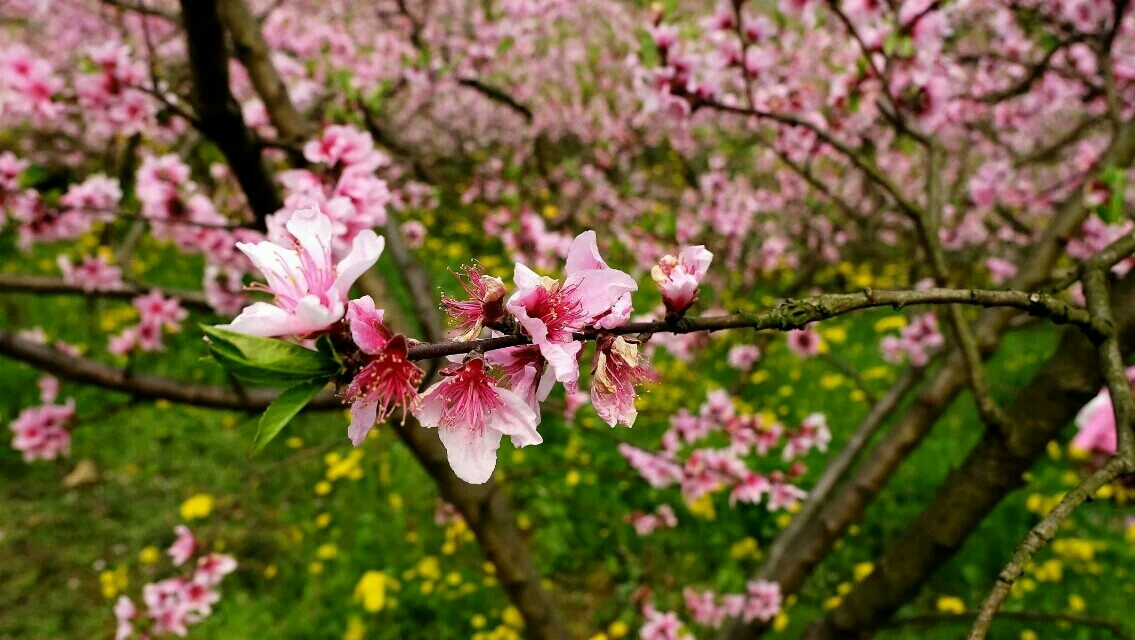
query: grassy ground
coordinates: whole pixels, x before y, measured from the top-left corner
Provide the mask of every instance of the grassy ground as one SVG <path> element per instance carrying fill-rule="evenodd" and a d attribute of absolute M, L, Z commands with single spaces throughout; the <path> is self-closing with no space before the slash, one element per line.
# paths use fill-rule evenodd
<path fill-rule="evenodd" d="M 69 460 L 27 465 L 7 446 L 0 451 L 0 638 L 100 638 L 112 635 L 111 605 L 120 592 L 136 597 L 142 583 L 171 574 L 164 553 L 176 524 L 187 521 L 210 546 L 237 556 L 241 569 L 223 585 L 224 598 L 215 615 L 191 631 L 194 637 L 219 638 L 512 638 L 524 633 L 471 536 L 459 522 L 435 523 L 438 504 L 431 482 L 391 433 L 381 429 L 358 450 L 348 447 L 344 412 L 305 413 L 259 457 L 248 459 L 254 416 L 146 402 L 65 383 L 63 397 L 76 396 L 80 421 Z M 661 356 L 656 361 L 666 380 L 641 400 L 639 424 L 631 431 L 607 429 L 586 406 L 572 424 L 565 424 L 553 398 L 541 427 L 546 444 L 522 451 L 502 447 L 500 472 L 541 569 L 580 636 L 633 634 L 639 619 L 630 602 L 641 586 L 653 588 L 658 606 L 680 609 L 680 585 L 739 590 L 787 516 L 770 515 L 761 507 L 732 510 L 723 494 L 702 505 L 684 505 L 676 490 L 652 491 L 614 450 L 620 440 L 655 448 L 670 414 L 680 406 L 695 410 L 711 387 L 737 388 L 747 406 L 776 413 L 789 424 L 816 410 L 828 414 L 836 451 L 868 408 L 854 382 L 820 359 L 801 361 L 775 341 L 753 375 L 739 376 L 723 364 L 729 344 L 749 337 L 722 335 L 692 364 Z M 782 635 L 791 636 L 830 606 L 897 534 L 980 435 L 970 401 L 960 400 L 790 606 Z M 1135 631 L 1127 610 L 1135 584 L 1126 573 L 1134 554 L 1124 536 L 1125 507 L 1114 499 L 1097 501 L 1079 513 L 1010 598 L 1008 608 L 1114 619 Z M 900 617 L 974 609 L 1011 549 L 1046 506 L 1078 477 L 1062 446 L 1054 443 L 1026 489 L 1008 498 Z M 15 327 L 43 326 L 50 334 L 103 351 L 104 331 L 130 322 L 124 303 L 6 296 L 0 322 Z M 878 321 L 889 314 L 872 313 L 823 325 L 830 353 L 852 364 L 876 394 L 898 373 L 877 356 Z M 1026 381 L 1054 344 L 1054 334 L 1039 326 L 1011 336 L 989 370 L 995 393 L 1005 400 Z M 219 370 L 205 355 L 193 323 L 168 341 L 168 353 L 140 357 L 136 369 L 200 380 L 223 381 Z M 0 359 L 0 424 L 38 401 L 37 373 Z M 1034 621 L 997 623 L 994 638 L 1104 638 L 1099 630 Z M 630 509 L 652 510 L 661 502 L 674 505 L 682 525 L 641 539 L 624 520 Z M 884 635 L 896 638 L 956 638 L 965 626 L 938 620 L 931 626 L 899 626 Z M 148 274 L 171 285 L 192 286 L 199 269 L 162 270 Z M 98 479 L 73 486 L 66 480 L 80 463 Z M 822 469 L 825 455 L 808 457 L 811 478 Z"/>

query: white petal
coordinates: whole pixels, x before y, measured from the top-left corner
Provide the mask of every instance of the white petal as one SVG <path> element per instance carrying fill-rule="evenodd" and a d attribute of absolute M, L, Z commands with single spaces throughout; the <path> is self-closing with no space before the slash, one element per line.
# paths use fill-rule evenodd
<path fill-rule="evenodd" d="M 498 397 L 505 405 L 491 412 L 487 418 L 487 427 L 510 436 L 514 446 L 521 447 L 542 443 L 542 438 L 537 431 L 536 425 L 540 419 L 537 413 L 518 395 L 509 390 L 497 387 Z"/>
<path fill-rule="evenodd" d="M 361 401 L 356 401 L 351 408 L 351 413 L 352 419 L 348 431 L 348 435 L 353 445 L 357 446 L 361 444 L 373 426 L 375 422 L 377 414 L 377 403 L 364 403 Z"/>
<path fill-rule="evenodd" d="M 242 310 L 241 314 L 229 324 L 218 327 L 248 335 L 263 337 L 274 337 L 300 333 L 300 322 L 294 315 L 274 305 L 264 302 L 256 302 Z"/>
<path fill-rule="evenodd" d="M 556 343 L 544 341 L 539 344 L 541 353 L 555 373 L 556 379 L 567 386 L 572 386 L 578 381 L 579 373 L 579 363 L 576 357 L 583 345 L 577 341 L 573 341 L 565 343 Z"/>
<path fill-rule="evenodd" d="M 442 383 L 438 382 L 427 389 L 420 397 L 420 401 L 417 406 L 412 412 L 415 417 L 423 427 L 432 428 L 437 427 L 446 408 L 444 403 L 435 393 L 437 389 Z"/>
<path fill-rule="evenodd" d="M 481 434 L 469 428 L 439 428 L 439 436 L 447 451 L 447 455 L 451 468 L 457 477 L 471 484 L 482 484 L 488 481 L 496 465 L 496 454 L 500 444 L 501 432 L 486 428 Z"/>
<path fill-rule="evenodd" d="M 285 225 L 287 229 L 296 239 L 304 251 L 308 253 L 312 260 L 319 265 L 331 265 L 330 248 L 333 231 L 330 218 L 323 214 L 316 205 L 309 209 L 296 210 Z"/>
<path fill-rule="evenodd" d="M 327 328 L 342 318 L 345 312 L 345 307 L 341 301 L 336 301 L 331 308 L 326 307 L 316 295 L 307 295 L 300 299 L 295 310 L 296 323 L 300 329 L 294 332 L 299 334 L 316 332 Z"/>
<path fill-rule="evenodd" d="M 385 243 L 384 238 L 376 234 L 373 230 L 365 229 L 354 238 L 351 250 L 343 260 L 339 262 L 336 269 L 337 275 L 334 284 L 334 288 L 342 299 L 346 299 L 349 293 L 350 288 L 359 277 L 376 263 L 383 251 Z"/>
<path fill-rule="evenodd" d="M 254 244 L 239 242 L 236 245 L 265 277 L 272 292 L 283 298 L 297 299 L 307 293 L 307 284 L 302 272 L 302 266 L 297 253 L 266 241 Z"/>
<path fill-rule="evenodd" d="M 514 300 L 531 290 L 540 285 L 540 276 L 523 264 L 517 263 L 514 269 L 514 283 L 518 290 L 511 299 Z"/>

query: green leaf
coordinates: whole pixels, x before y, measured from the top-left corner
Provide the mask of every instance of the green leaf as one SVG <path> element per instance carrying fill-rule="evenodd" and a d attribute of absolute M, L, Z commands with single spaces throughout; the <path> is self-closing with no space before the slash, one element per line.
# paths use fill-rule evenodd
<path fill-rule="evenodd" d="M 202 330 L 208 337 L 208 348 L 215 359 L 228 371 L 238 378 L 253 383 L 275 384 L 299 382 L 319 378 L 328 378 L 339 372 L 341 365 L 330 344 L 329 340 L 314 351 L 295 344 L 276 339 L 251 336 L 212 326 L 201 326 Z"/>
<path fill-rule="evenodd" d="M 298 384 L 284 391 L 269 405 L 260 419 L 253 446 L 253 455 L 260 453 L 265 447 L 324 387 L 331 378 L 323 377 Z"/>
<path fill-rule="evenodd" d="M 1109 187 L 1110 195 L 1109 200 L 1097 208 L 1097 215 L 1108 224 L 1115 224 L 1121 221 L 1125 215 L 1125 203 L 1124 199 L 1126 172 L 1119 167 L 1109 166 L 1100 173 L 1100 180 Z"/>
<path fill-rule="evenodd" d="M 885 55 L 890 56 L 897 50 L 900 44 L 901 35 L 897 32 L 891 32 L 886 37 L 883 44 L 883 51 Z"/>

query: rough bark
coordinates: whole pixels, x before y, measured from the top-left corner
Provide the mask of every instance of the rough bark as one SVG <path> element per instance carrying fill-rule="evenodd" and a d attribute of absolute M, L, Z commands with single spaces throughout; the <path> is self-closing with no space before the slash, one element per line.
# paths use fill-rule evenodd
<path fill-rule="evenodd" d="M 215 0 L 181 0 L 182 21 L 186 34 L 199 130 L 220 149 L 249 203 L 259 228 L 265 228 L 265 218 L 282 207 L 282 202 L 271 172 L 265 162 L 253 131 L 245 125 L 239 105 L 231 92 L 223 27 Z"/>
<path fill-rule="evenodd" d="M 218 0 L 219 14 L 232 38 L 234 52 L 247 71 L 253 87 L 265 106 L 269 120 L 280 136 L 281 142 L 290 145 L 299 145 L 310 135 L 311 125 L 295 107 L 281 78 L 270 57 L 271 52 L 263 36 L 258 23 L 243 0 Z"/>
<path fill-rule="evenodd" d="M 949 356 L 941 369 L 919 389 L 912 405 L 882 441 L 868 456 L 855 473 L 815 516 L 792 530 L 794 536 L 783 544 L 794 553 L 773 558 L 758 570 L 757 578 L 779 582 L 783 593 L 794 593 L 852 524 L 861 518 L 868 504 L 887 482 L 901 463 L 918 445 L 967 384 L 966 365 L 963 355 L 955 351 Z M 1078 196 L 1062 203 L 1044 236 L 1034 244 L 1011 285 L 1018 289 L 1032 289 L 1045 282 L 1063 251 L 1063 246 L 1089 214 Z M 1009 309 L 991 309 L 983 313 L 974 325 L 974 334 L 984 357 L 996 350 L 1001 335 L 1011 322 L 1014 314 Z M 1099 162 L 1100 166 L 1129 166 L 1135 156 L 1135 121 L 1129 121 L 1119 128 Z M 760 636 L 768 626 L 754 620 L 750 623 L 736 623 L 728 630 L 728 637 L 735 640 Z"/>
<path fill-rule="evenodd" d="M 1006 431 L 988 429 L 960 467 L 951 472 L 930 503 L 876 562 L 874 572 L 845 598 L 842 604 L 809 633 L 810 639 L 868 637 L 901 605 L 910 599 L 929 576 L 957 552 L 979 523 L 1008 493 L 1024 485 L 1023 475 L 1043 452 L 1048 442 L 1104 384 L 1091 342 L 1078 331 L 1066 331 L 1054 355 L 1049 358 L 1007 409 L 1009 420 Z M 1135 275 L 1124 278 L 1113 296 L 1119 334 L 1126 352 L 1135 340 Z"/>

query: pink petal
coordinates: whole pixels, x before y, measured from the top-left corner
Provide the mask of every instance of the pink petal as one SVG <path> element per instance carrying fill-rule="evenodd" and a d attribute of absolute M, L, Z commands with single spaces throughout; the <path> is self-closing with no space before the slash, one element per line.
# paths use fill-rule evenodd
<path fill-rule="evenodd" d="M 539 420 L 539 416 L 520 396 L 509 390 L 497 387 L 496 391 L 499 398 L 504 402 L 503 406 L 493 411 L 488 417 L 488 426 L 505 435 L 509 435 L 514 446 L 521 447 L 542 443 L 542 438 L 535 427 Z"/>
<path fill-rule="evenodd" d="M 377 329 L 377 325 L 382 325 L 384 314 L 382 309 L 376 309 L 373 299 L 368 295 L 348 303 L 347 316 L 353 341 L 364 352 L 370 354 L 377 354 L 384 349 L 388 341 L 385 335 Z"/>
<path fill-rule="evenodd" d="M 348 430 L 348 435 L 351 441 L 354 446 L 359 446 L 364 440 L 376 421 L 377 413 L 377 403 L 369 403 L 355 402 L 351 408 L 351 423 Z"/>
<path fill-rule="evenodd" d="M 597 247 L 595 231 L 589 230 L 578 235 L 571 244 L 566 259 L 565 274 L 570 275 L 575 272 L 586 270 L 599 270 L 609 268 L 601 257 Z"/>

